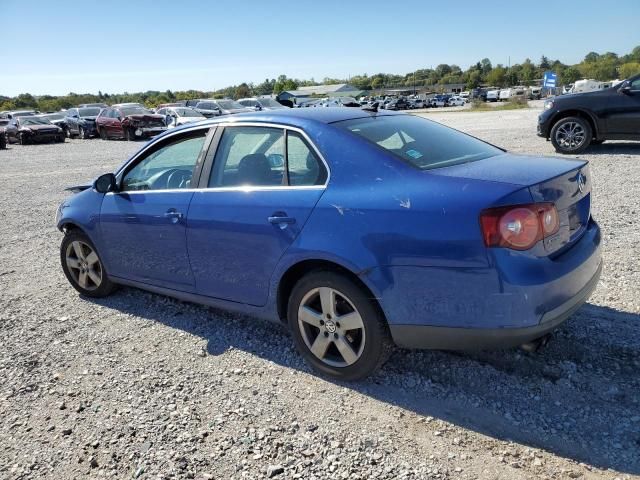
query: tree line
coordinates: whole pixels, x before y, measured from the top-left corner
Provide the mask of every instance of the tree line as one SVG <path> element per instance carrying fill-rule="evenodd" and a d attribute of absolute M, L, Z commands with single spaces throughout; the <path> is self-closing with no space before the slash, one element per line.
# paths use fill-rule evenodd
<path fill-rule="evenodd" d="M 35 109 L 42 111 L 56 111 L 84 103 L 109 103 L 138 102 L 152 108 L 160 104 L 195 98 L 240 98 L 252 96 L 276 94 L 303 86 L 323 84 L 348 83 L 361 90 L 376 90 L 384 88 L 409 88 L 438 90 L 449 84 L 460 84 L 470 89 L 483 85 L 502 87 L 517 85 L 533 85 L 541 79 L 545 71 L 553 71 L 558 75 L 559 85 L 571 84 L 582 78 L 590 78 L 603 81 L 627 78 L 640 72 L 640 46 L 636 46 L 629 54 L 620 56 L 611 52 L 601 53 L 589 52 L 579 64 L 567 65 L 558 60 L 552 60 L 543 55 L 537 64 L 527 58 L 523 63 L 507 66 L 500 64 L 493 65 L 489 58 L 484 58 L 464 71 L 457 65 L 441 64 L 433 68 L 424 68 L 401 75 L 381 73 L 356 75 L 347 79 L 325 78 L 321 81 L 293 79 L 281 74 L 277 79 L 266 79 L 260 83 L 243 83 L 212 91 L 189 90 L 172 92 L 171 90 L 113 94 L 99 92 L 95 94 L 84 94 L 70 93 L 64 96 L 45 95 L 36 97 L 27 93 L 12 97 L 0 96 L 0 110 Z"/>

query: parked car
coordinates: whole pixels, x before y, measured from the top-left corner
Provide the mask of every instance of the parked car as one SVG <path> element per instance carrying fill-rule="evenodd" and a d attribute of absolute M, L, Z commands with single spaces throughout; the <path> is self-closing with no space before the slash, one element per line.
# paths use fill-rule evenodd
<path fill-rule="evenodd" d="M 433 97 L 429 102 L 430 107 L 434 108 L 447 106 L 447 99 L 446 99 L 442 97 Z"/>
<path fill-rule="evenodd" d="M 98 133 L 102 139 L 122 138 L 126 140 L 135 140 L 139 138 L 146 138 L 151 137 L 163 132 L 167 129 L 164 116 L 153 113 L 143 107 L 136 105 L 119 107 L 113 106 L 101 110 L 96 120 L 96 128 Z"/>
<path fill-rule="evenodd" d="M 78 108 L 71 108 L 67 110 L 65 120 L 67 126 L 66 133 L 69 138 L 76 136 L 83 139 L 87 139 L 98 134 L 96 127 L 96 120 L 102 108 L 97 107 L 80 107 Z"/>
<path fill-rule="evenodd" d="M 156 111 L 157 115 L 162 115 L 165 119 L 165 123 L 168 128 L 172 128 L 194 122 L 204 120 L 206 117 L 193 109 L 188 107 L 164 107 L 166 108 L 161 108 Z"/>
<path fill-rule="evenodd" d="M 463 99 L 466 103 L 468 103 L 470 98 L 470 92 L 468 91 L 462 91 L 458 96 Z"/>
<path fill-rule="evenodd" d="M 410 109 L 410 105 L 408 101 L 404 98 L 398 98 L 388 103 L 384 108 L 388 110 L 406 110 Z"/>
<path fill-rule="evenodd" d="M 537 134 L 551 141 L 557 152 L 562 153 L 575 154 L 583 152 L 589 145 L 602 143 L 607 140 L 640 140 L 640 74 L 609 88 L 591 92 L 558 96 L 545 101 L 543 113 L 538 117 Z"/>
<path fill-rule="evenodd" d="M 562 324 L 589 296 L 596 286 L 601 272 L 601 234 L 591 215 L 591 175 L 586 160 L 515 155 L 439 124 L 414 115 L 343 108 L 312 108 L 300 110 L 282 110 L 213 119 L 167 133 L 153 140 L 112 173 L 106 173 L 62 202 L 57 215 L 57 227 L 64 232 L 60 253 L 62 268 L 71 285 L 86 297 L 106 297 L 118 283 L 289 324 L 298 351 L 316 370 L 343 380 L 361 379 L 383 364 L 393 344 L 410 348 L 464 349 L 503 348 L 534 341 Z"/>
<path fill-rule="evenodd" d="M 61 128 L 66 135 L 67 128 L 66 115 L 66 111 L 62 111 L 60 112 L 49 113 L 38 115 L 38 116 L 46 119 L 53 124 Z"/>
<path fill-rule="evenodd" d="M 465 101 L 464 99 L 458 96 L 453 96 L 448 99 L 447 104 L 449 106 L 464 106 L 466 102 Z"/>
<path fill-rule="evenodd" d="M 179 102 L 165 103 L 157 105 L 156 110 L 155 108 L 156 114 L 160 109 L 170 107 L 182 107 L 186 106 L 186 102 L 184 101 L 177 101 Z"/>
<path fill-rule="evenodd" d="M 15 111 L 9 111 L 5 113 L 5 118 L 13 119 L 14 118 L 20 117 L 33 116 L 38 115 L 38 112 L 34 110 L 17 110 Z"/>
<path fill-rule="evenodd" d="M 257 111 L 264 110 L 276 110 L 281 109 L 288 108 L 271 98 L 266 97 L 262 98 L 253 97 L 251 98 L 246 98 L 238 100 L 238 103 L 246 107 L 251 108 Z"/>
<path fill-rule="evenodd" d="M 10 119 L 0 117 L 0 149 L 5 149 L 7 145 L 6 127 L 10 123 Z"/>
<path fill-rule="evenodd" d="M 539 100 L 541 97 L 541 87 L 530 87 L 528 90 L 528 99 L 533 100 Z"/>
<path fill-rule="evenodd" d="M 102 108 L 107 108 L 108 106 L 107 104 L 103 103 L 83 103 L 85 104 L 81 104 L 76 108 L 89 108 L 93 107 L 101 109 Z"/>
<path fill-rule="evenodd" d="M 61 128 L 53 124 L 46 119 L 33 115 L 25 116 L 14 116 L 5 128 L 7 143 L 15 142 L 24 145 L 36 143 L 55 142 L 64 142 L 65 139 L 64 132 Z"/>
<path fill-rule="evenodd" d="M 204 100 L 202 101 L 198 101 L 194 106 L 190 107 L 207 118 L 209 118 L 222 115 L 222 110 L 215 100 Z M 189 104 L 189 101 L 186 103 Z"/>

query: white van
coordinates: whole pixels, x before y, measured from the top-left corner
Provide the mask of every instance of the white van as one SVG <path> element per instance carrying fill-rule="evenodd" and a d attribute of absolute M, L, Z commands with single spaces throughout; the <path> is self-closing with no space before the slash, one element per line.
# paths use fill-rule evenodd
<path fill-rule="evenodd" d="M 495 89 L 497 90 L 488 90 L 486 96 L 486 101 L 489 102 L 496 102 L 499 100 L 500 90 Z"/>

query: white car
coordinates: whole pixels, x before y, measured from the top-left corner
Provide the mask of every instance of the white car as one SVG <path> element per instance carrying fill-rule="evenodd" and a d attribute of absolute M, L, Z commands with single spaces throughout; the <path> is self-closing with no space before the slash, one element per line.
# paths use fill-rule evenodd
<path fill-rule="evenodd" d="M 506 88 L 508 89 L 501 89 L 499 92 L 499 101 L 508 101 L 511 97 L 513 93 L 511 88 Z"/>
<path fill-rule="evenodd" d="M 438 98 L 434 97 L 429 101 L 429 105 L 433 108 L 439 107 L 443 107 L 447 106 L 447 104 L 445 100 L 441 98 Z"/>
<path fill-rule="evenodd" d="M 167 128 L 174 128 L 189 123 L 199 121 L 206 119 L 205 116 L 189 107 L 166 107 L 158 110 L 156 113 L 165 116 Z"/>
<path fill-rule="evenodd" d="M 458 96 L 454 96 L 449 98 L 448 102 L 448 106 L 463 106 L 465 105 L 465 101 L 462 97 Z"/>

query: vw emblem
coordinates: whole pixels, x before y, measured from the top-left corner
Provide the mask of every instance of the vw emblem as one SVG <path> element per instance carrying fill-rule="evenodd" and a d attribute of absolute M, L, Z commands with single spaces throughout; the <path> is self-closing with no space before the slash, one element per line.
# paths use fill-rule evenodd
<path fill-rule="evenodd" d="M 330 333 L 335 333 L 336 331 L 336 326 L 334 322 L 330 320 L 327 320 L 325 323 L 326 330 Z"/>
<path fill-rule="evenodd" d="M 577 183 L 580 194 L 584 191 L 586 184 L 586 180 L 587 182 L 586 176 L 581 172 L 579 172 L 577 178 Z"/>

